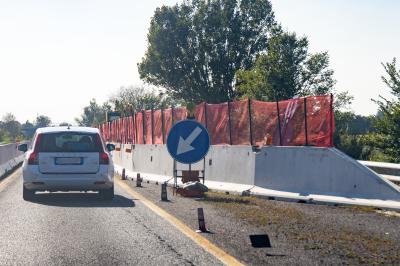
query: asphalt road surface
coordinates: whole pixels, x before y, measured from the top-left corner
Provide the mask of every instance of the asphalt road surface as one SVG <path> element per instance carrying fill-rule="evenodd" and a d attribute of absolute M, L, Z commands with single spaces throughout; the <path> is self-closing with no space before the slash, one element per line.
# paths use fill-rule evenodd
<path fill-rule="evenodd" d="M 14 180 L 4 187 L 0 193 L 0 265 L 221 265 L 220 261 L 208 253 L 165 220 L 153 212 L 138 200 L 131 197 L 118 185 L 115 189 L 116 195 L 113 201 L 103 201 L 94 193 L 67 193 L 41 194 L 35 202 L 27 202 L 22 199 L 22 181 L 21 172 L 17 171 L 14 175 Z"/>

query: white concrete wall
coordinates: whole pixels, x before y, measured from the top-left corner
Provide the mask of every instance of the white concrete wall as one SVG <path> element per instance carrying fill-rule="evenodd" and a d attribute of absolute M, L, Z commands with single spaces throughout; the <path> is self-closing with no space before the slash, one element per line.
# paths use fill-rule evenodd
<path fill-rule="evenodd" d="M 6 144 L 4 145 L 0 145 L 0 177 L 2 177 L 17 166 L 18 164 L 22 162 L 24 154 L 20 152 L 17 149 L 17 145 L 15 144 Z"/>
<path fill-rule="evenodd" d="M 208 154 L 205 159 L 206 169 L 206 179 L 208 180 L 254 185 L 254 156 L 250 146 L 212 146 Z M 125 145 L 116 144 L 116 147 L 120 147 L 120 151 L 113 153 L 114 164 L 115 163 L 135 172 L 149 173 L 159 175 L 164 175 L 168 177 L 173 177 L 173 160 L 169 154 L 165 145 L 145 145 L 141 144 L 137 145 L 123 144 Z M 192 165 L 192 170 L 203 170 L 203 160 Z M 178 163 L 177 170 L 187 170 L 189 166 Z M 131 152 L 126 152 L 126 149 L 131 149 Z"/>
<path fill-rule="evenodd" d="M 299 193 L 306 196 L 309 194 L 317 194 L 358 198 L 393 200 L 400 200 L 400 192 L 393 184 L 387 181 L 368 168 L 336 149 L 330 148 L 300 147 L 264 147 L 256 156 L 255 185 L 269 189 Z"/>
<path fill-rule="evenodd" d="M 315 194 L 369 199 L 400 200 L 400 192 L 398 188 L 378 175 L 374 172 L 341 152 L 333 148 L 299 147 L 266 147 L 254 152 L 250 146 L 212 146 L 206 158 L 206 180 L 241 184 L 252 185 L 263 188 L 287 192 L 295 192 L 304 195 Z M 114 162 L 130 171 L 172 177 L 173 173 L 173 161 L 169 154 L 165 145 L 116 145 L 122 147 L 120 151 L 113 152 Z M 202 161 L 192 167 L 192 169 L 201 169 Z M 188 167 L 178 164 L 178 169 L 188 169 Z M 126 148 L 132 149 L 131 153 L 126 152 Z"/>

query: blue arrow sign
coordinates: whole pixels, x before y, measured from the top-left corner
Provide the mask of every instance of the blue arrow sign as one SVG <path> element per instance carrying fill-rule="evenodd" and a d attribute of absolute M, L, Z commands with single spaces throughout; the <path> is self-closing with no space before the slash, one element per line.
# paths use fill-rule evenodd
<path fill-rule="evenodd" d="M 184 120 L 175 124 L 171 129 L 168 135 L 167 140 L 167 147 L 168 151 L 173 158 L 180 163 L 189 164 L 197 162 L 204 158 L 208 152 L 210 144 L 210 139 L 207 131 L 203 125 L 194 120 Z"/>

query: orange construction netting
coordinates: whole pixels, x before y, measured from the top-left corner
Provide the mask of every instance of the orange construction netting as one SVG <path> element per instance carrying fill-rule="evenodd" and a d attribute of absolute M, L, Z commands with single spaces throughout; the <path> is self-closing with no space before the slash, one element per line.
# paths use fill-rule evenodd
<path fill-rule="evenodd" d="M 266 102 L 254 100 L 244 100 L 218 104 L 212 104 L 202 103 L 197 105 L 195 111 L 195 119 L 206 127 L 209 133 L 212 145 L 254 145 L 259 146 L 270 145 L 295 146 L 308 145 L 322 147 L 329 147 L 333 146 L 334 121 L 332 104 L 333 98 L 330 94 L 326 96 L 316 96 L 292 99 L 278 102 Z M 139 112 L 132 116 L 118 119 L 98 126 L 105 141 L 136 144 L 165 144 L 169 132 L 174 124 L 187 118 L 187 110 L 183 107 L 158 110 L 150 110 Z"/>

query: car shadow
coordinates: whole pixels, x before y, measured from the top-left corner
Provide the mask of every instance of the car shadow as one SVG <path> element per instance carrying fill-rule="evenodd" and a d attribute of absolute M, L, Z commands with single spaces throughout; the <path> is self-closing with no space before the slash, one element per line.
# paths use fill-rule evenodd
<path fill-rule="evenodd" d="M 86 208 L 101 207 L 116 208 L 120 207 L 122 208 L 131 207 L 135 207 L 135 203 L 133 199 L 130 199 L 120 195 L 115 195 L 113 200 L 108 200 L 102 199 L 98 193 L 38 193 L 32 201 L 33 202 L 39 204 L 51 206 L 66 207 L 79 207 Z"/>

